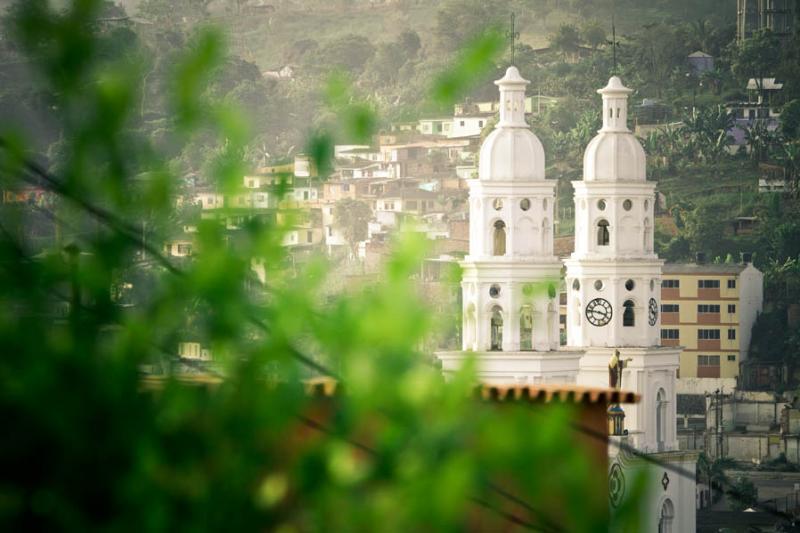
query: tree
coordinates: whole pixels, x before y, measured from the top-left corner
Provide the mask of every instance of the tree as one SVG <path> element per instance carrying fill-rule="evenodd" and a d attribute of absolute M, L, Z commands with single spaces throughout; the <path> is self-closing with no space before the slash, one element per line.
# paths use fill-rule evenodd
<path fill-rule="evenodd" d="M 733 511 L 743 511 L 748 508 L 755 506 L 758 502 L 758 490 L 752 481 L 744 477 L 739 477 L 736 481 L 732 483 L 727 493 L 729 497 L 729 503 Z"/>
<path fill-rule="evenodd" d="M 786 139 L 791 140 L 800 140 L 800 100 L 796 99 L 784 104 L 781 114 L 780 121 L 781 132 Z"/>
<path fill-rule="evenodd" d="M 345 239 L 350 245 L 352 257 L 358 257 L 357 249 L 358 243 L 367 239 L 368 222 L 372 219 L 372 212 L 369 206 L 363 201 L 351 199 L 342 199 L 334 206 L 334 224 L 343 234 Z"/>
<path fill-rule="evenodd" d="M 336 69 L 343 69 L 355 74 L 360 73 L 375 53 L 375 48 L 369 39 L 361 35 L 349 34 L 330 40 L 316 52 L 317 68 L 325 70 Z"/>
<path fill-rule="evenodd" d="M 605 44 L 607 39 L 606 31 L 600 22 L 595 19 L 591 19 L 581 30 L 581 37 L 582 41 L 589 45 L 594 51 L 601 45 Z"/>
<path fill-rule="evenodd" d="M 507 23 L 509 12 L 508 8 L 503 4 L 485 2 L 481 0 L 447 0 L 437 14 L 436 35 L 440 48 L 446 52 L 451 52 L 461 48 L 479 35 L 490 29 L 497 27 L 504 27 Z"/>
<path fill-rule="evenodd" d="M 402 50 L 406 58 L 412 59 L 417 55 L 421 48 L 421 41 L 418 32 L 406 29 L 401 33 L 397 40 L 397 44 Z"/>
<path fill-rule="evenodd" d="M 578 30 L 574 25 L 568 24 L 563 24 L 558 28 L 557 32 L 550 37 L 550 46 L 555 50 L 560 52 L 564 58 L 574 55 L 577 52 L 580 41 L 580 35 Z"/>
<path fill-rule="evenodd" d="M 763 84 L 764 78 L 773 77 L 780 61 L 779 46 L 779 41 L 770 30 L 764 30 L 756 33 L 751 37 L 744 40 L 733 49 L 731 64 L 732 72 L 739 78 L 740 82 L 746 84 L 749 79 L 754 79 L 761 101 L 766 103 Z"/>

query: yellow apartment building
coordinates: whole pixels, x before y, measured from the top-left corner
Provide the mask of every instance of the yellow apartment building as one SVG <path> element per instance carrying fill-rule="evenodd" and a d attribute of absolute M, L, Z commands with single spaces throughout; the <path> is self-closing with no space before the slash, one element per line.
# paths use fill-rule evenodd
<path fill-rule="evenodd" d="M 739 374 L 739 366 L 747 357 L 753 325 L 763 306 L 763 274 L 750 263 L 736 264 L 665 264 L 662 273 L 661 308 L 661 344 L 665 346 L 684 346 L 680 363 L 679 377 L 720 378 L 736 378 Z"/>

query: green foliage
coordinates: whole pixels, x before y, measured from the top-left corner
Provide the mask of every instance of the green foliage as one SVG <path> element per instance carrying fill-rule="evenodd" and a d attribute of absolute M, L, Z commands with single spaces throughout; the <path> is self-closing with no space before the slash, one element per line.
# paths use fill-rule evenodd
<path fill-rule="evenodd" d="M 755 79 L 757 89 L 763 97 L 763 79 L 771 76 L 780 63 L 779 42 L 776 36 L 770 30 L 764 30 L 741 42 L 732 53 L 731 68 L 734 74 L 739 78 L 740 82 L 745 83 L 751 78 Z"/>
<path fill-rule="evenodd" d="M 730 507 L 735 511 L 742 511 L 757 504 L 758 502 L 758 491 L 753 482 L 745 477 L 739 477 L 736 481 L 732 483 L 728 491 Z"/>
<path fill-rule="evenodd" d="M 558 28 L 557 32 L 550 37 L 550 46 L 565 56 L 573 54 L 577 51 L 580 40 L 580 35 L 578 30 L 574 25 L 564 24 Z"/>
<path fill-rule="evenodd" d="M 781 131 L 784 137 L 788 140 L 800 140 L 800 100 L 795 99 L 784 105 L 781 114 Z"/>
<path fill-rule="evenodd" d="M 575 413 L 567 403 L 540 409 L 525 403 L 498 405 L 471 398 L 475 376 L 470 365 L 447 382 L 418 350 L 432 323 L 413 282 L 426 248 L 419 235 L 402 234 L 378 284 L 322 299 L 328 278 L 325 265 L 316 260 L 291 268 L 282 240 L 294 212 L 271 219 L 251 219 L 236 236 L 215 218 L 197 221 L 196 254 L 180 266 L 161 253 L 169 223 L 198 213 L 174 211 L 181 178 L 140 128 L 144 64 L 113 51 L 99 55 L 106 35 L 93 24 L 102 4 L 80 0 L 57 12 L 42 1 L 19 3 L 12 19 L 22 49 L 44 81 L 55 105 L 48 108 L 63 133 L 58 171 L 52 174 L 39 165 L 18 136 L 0 135 L 0 178 L 5 189 L 36 184 L 53 197 L 52 217 L 69 230 L 67 246 L 52 246 L 33 258 L 24 231 L 28 211 L 3 209 L 0 232 L 0 409 L 8 428 L 0 449 L 0 525 L 3 530 L 200 530 L 459 531 L 470 528 L 477 501 L 495 521 L 489 530 L 505 529 L 512 517 L 492 513 L 510 505 L 496 484 L 526 504 L 525 522 L 530 528 L 599 531 L 608 530 L 608 501 L 593 488 L 596 476 L 585 449 L 575 438 Z M 188 144 L 214 147 L 205 179 L 231 191 L 241 179 L 250 128 L 237 106 L 261 108 L 250 66 L 227 62 L 221 33 L 207 30 L 188 36 L 186 49 L 157 65 L 171 76 L 163 84 L 170 153 L 185 153 Z M 312 410 L 301 379 L 325 374 L 339 377 L 345 392 L 335 399 L 335 413 L 318 425 L 306 417 Z M 211 349 L 213 362 L 201 366 L 177 358 L 178 344 L 192 339 Z M 451 80 L 467 80 L 499 47 L 486 45 Z M 320 128 L 316 149 L 310 150 L 317 162 L 330 160 L 330 134 Z M 332 86 L 329 104 L 347 115 L 354 99 Z M 213 81 L 213 73 L 230 66 L 243 80 L 235 86 Z M 204 384 L 191 387 L 178 378 L 200 371 Z M 264 264 L 265 285 L 253 281 L 252 264 Z M 625 508 L 636 509 L 640 491 L 634 490 Z M 121 298 L 130 289 L 137 298 Z"/>

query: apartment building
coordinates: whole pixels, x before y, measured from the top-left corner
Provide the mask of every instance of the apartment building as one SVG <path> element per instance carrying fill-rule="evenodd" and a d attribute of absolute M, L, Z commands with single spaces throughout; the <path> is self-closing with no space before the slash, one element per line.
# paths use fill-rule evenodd
<path fill-rule="evenodd" d="M 763 274 L 749 262 L 738 264 L 665 264 L 663 268 L 661 299 L 661 345 L 666 346 L 684 346 L 680 362 L 680 377 L 719 378 L 738 378 L 740 363 L 746 359 L 753 325 L 763 306 Z"/>

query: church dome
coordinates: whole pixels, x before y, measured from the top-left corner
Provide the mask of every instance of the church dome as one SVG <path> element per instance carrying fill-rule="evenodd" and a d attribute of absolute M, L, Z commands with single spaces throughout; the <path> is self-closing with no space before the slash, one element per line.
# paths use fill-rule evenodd
<path fill-rule="evenodd" d="M 480 158 L 479 177 L 483 180 L 520 180 L 525 181 L 545 179 L 545 155 L 541 141 L 529 129 L 515 128 L 497 128 L 485 140 L 480 151 Z"/>
<path fill-rule="evenodd" d="M 525 89 L 529 82 L 521 77 L 517 68 L 510 65 L 502 79 L 495 81 L 500 91 L 500 101 L 499 105 L 500 119 L 495 129 L 485 140 L 480 151 L 479 176 L 480 180 L 513 180 L 528 181 L 545 179 L 545 159 L 543 146 L 538 138 L 533 134 L 525 120 Z"/>
<path fill-rule="evenodd" d="M 625 87 L 619 77 L 614 76 L 609 79 L 607 86 L 597 91 L 603 98 L 603 127 L 587 146 L 584 155 L 584 181 L 644 181 L 646 177 L 646 154 L 640 143 L 627 127 L 627 102 L 631 89 Z"/>
<path fill-rule="evenodd" d="M 585 150 L 583 165 L 584 169 L 583 176 L 584 181 L 644 181 L 646 177 L 646 155 L 644 149 L 632 133 L 624 133 L 601 132 L 592 139 Z"/>

